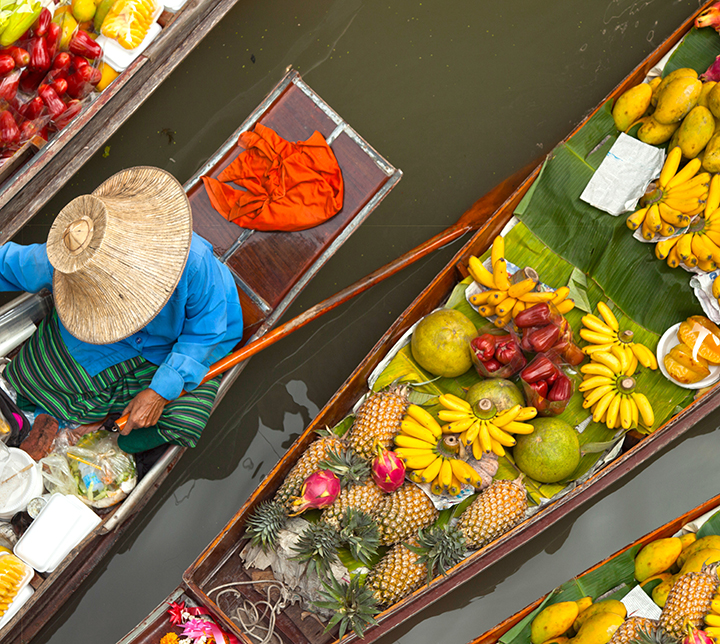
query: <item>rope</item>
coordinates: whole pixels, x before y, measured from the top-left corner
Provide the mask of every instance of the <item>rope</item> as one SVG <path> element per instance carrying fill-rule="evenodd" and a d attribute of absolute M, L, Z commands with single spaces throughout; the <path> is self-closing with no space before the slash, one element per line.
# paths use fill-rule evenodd
<path fill-rule="evenodd" d="M 283 583 L 275 580 L 250 580 L 227 583 L 214 587 L 208 592 L 208 596 L 214 592 L 219 591 L 216 600 L 219 606 L 220 598 L 226 594 L 232 595 L 239 603 L 229 615 L 230 619 L 243 629 L 244 633 L 261 644 L 283 644 L 280 636 L 275 633 L 276 617 L 282 611 L 296 598 L 292 593 L 290 588 Z M 254 585 L 255 584 L 266 584 L 266 598 L 255 603 L 244 597 L 234 586 Z M 272 600 L 270 594 L 273 589 L 277 589 L 281 596 L 276 600 Z M 260 606 L 265 606 L 261 614 L 259 610 Z M 263 624 L 267 619 L 268 625 Z"/>

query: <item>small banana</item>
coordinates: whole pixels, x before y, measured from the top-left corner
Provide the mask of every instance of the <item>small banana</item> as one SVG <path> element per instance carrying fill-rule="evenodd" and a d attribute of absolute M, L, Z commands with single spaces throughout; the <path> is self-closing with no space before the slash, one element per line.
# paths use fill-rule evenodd
<path fill-rule="evenodd" d="M 619 330 L 619 324 L 615 316 L 612 311 L 606 303 L 601 301 L 597 305 L 598 311 L 605 322 L 613 331 L 618 332 Z"/>
<path fill-rule="evenodd" d="M 630 348 L 640 364 L 644 367 L 655 371 L 658 367 L 657 359 L 652 351 L 644 345 L 637 343 L 632 343 Z"/>
<path fill-rule="evenodd" d="M 424 427 L 431 431 L 435 437 L 439 437 L 443 434 L 441 428 L 438 422 L 433 418 L 431 414 L 418 405 L 410 404 L 407 410 L 408 415 Z"/>
<path fill-rule="evenodd" d="M 687 163 L 685 167 L 674 175 L 668 182 L 665 187 L 668 191 L 669 190 L 691 179 L 699 170 L 702 164 L 701 160 L 696 157 Z"/>
<path fill-rule="evenodd" d="M 468 262 L 468 271 L 475 281 L 490 289 L 496 289 L 495 281 L 491 272 L 487 270 L 479 259 L 474 256 L 470 256 Z"/>
<path fill-rule="evenodd" d="M 662 168 L 658 183 L 661 188 L 665 188 L 677 172 L 682 156 L 682 152 L 680 146 L 675 146 L 669 153 Z"/>
<path fill-rule="evenodd" d="M 647 213 L 648 207 L 644 207 L 634 212 L 626 218 L 626 223 L 627 227 L 631 230 L 637 230 L 641 226 L 645 219 Z"/>

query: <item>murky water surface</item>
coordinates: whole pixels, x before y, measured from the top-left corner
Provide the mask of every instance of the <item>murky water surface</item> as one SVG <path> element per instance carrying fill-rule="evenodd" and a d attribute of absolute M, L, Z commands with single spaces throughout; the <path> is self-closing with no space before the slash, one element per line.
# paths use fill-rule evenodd
<path fill-rule="evenodd" d="M 19 242 L 43 241 L 55 213 L 74 196 L 90 191 L 113 172 L 131 165 L 158 165 L 185 181 L 213 152 L 278 81 L 289 64 L 363 136 L 405 174 L 400 184 L 318 275 L 289 312 L 288 319 L 453 223 L 473 202 L 502 179 L 551 148 L 698 5 L 697 0 L 516 0 L 316 0 L 309 2 L 240 0 L 231 13 L 18 237 Z M 36 641 L 56 644 L 83 641 L 116 642 L 180 583 L 182 573 L 218 532 L 391 323 L 458 249 L 455 243 L 254 358 L 207 427 L 200 445 L 183 459 L 139 521 L 135 522 L 106 560 Z M 541 595 L 632 540 L 720 491 L 716 420 L 704 422 L 658 458 L 508 558 L 384 638 L 382 642 L 463 644 Z"/>

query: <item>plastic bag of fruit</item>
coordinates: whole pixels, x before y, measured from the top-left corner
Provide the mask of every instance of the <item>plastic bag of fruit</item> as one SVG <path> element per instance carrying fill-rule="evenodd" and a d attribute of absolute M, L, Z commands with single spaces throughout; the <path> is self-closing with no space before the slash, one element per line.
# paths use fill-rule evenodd
<path fill-rule="evenodd" d="M 585 359 L 585 355 L 579 347 L 575 344 L 572 329 L 564 317 L 551 302 L 540 302 L 515 315 L 514 324 L 520 329 L 522 336 L 520 344 L 523 351 L 538 353 L 546 352 L 552 349 L 561 356 L 569 364 L 574 366 L 579 364 Z"/>
<path fill-rule="evenodd" d="M 547 353 L 539 353 L 520 373 L 520 379 L 525 395 L 527 403 L 537 409 L 540 416 L 553 416 L 558 415 L 564 411 L 575 390 L 575 383 L 568 365 L 563 363 L 557 353 L 552 350 Z"/>
<path fill-rule="evenodd" d="M 521 349 L 518 336 L 514 331 L 505 332 L 504 330 L 494 328 L 477 336 L 470 341 L 471 358 L 476 370 L 481 377 L 488 378 L 509 378 L 525 367 L 527 361 Z"/>

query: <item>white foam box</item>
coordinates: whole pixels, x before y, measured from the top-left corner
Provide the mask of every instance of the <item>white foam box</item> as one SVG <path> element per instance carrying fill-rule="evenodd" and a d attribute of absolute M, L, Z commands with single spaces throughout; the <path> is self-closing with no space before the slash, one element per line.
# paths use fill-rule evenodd
<path fill-rule="evenodd" d="M 17 543 L 13 550 L 18 557 L 40 573 L 53 572 L 73 549 L 100 524 L 101 520 L 97 514 L 76 497 L 71 495 L 53 494 L 39 514 Z"/>
<path fill-rule="evenodd" d="M 150 27 L 145 38 L 139 46 L 131 50 L 126 49 L 115 40 L 102 35 L 98 36 L 96 42 L 102 47 L 104 55 L 104 61 L 117 72 L 122 72 L 137 58 L 141 55 L 159 34 L 162 30 L 161 26 L 155 21 Z"/>

